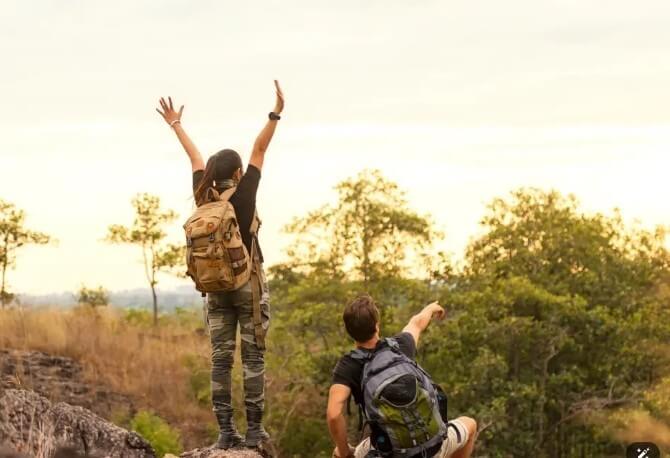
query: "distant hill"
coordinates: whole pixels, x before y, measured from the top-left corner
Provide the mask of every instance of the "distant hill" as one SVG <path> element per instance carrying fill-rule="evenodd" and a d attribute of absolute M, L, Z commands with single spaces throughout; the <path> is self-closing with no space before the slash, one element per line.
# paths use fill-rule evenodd
<path fill-rule="evenodd" d="M 170 290 L 158 290 L 159 307 L 164 311 L 169 311 L 173 310 L 177 307 L 189 307 L 201 304 L 201 295 L 192 286 L 180 286 Z M 151 289 L 138 288 L 136 289 L 110 292 L 110 305 L 122 308 L 150 308 L 152 304 Z M 39 295 L 19 294 L 18 299 L 21 304 L 32 306 L 46 306 L 69 307 L 76 304 L 76 293 L 72 292 L 61 292 Z"/>

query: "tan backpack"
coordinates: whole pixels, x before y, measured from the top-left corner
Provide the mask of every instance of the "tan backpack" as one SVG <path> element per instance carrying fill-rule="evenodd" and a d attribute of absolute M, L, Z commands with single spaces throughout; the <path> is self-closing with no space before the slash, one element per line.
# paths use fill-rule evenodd
<path fill-rule="evenodd" d="M 195 283 L 197 290 L 204 293 L 236 290 L 243 286 L 249 281 L 252 270 L 252 263 L 248 251 L 243 242 L 234 208 L 229 200 L 237 188 L 233 187 L 228 189 L 220 194 L 213 188 L 208 189 L 207 194 L 208 202 L 198 207 L 192 215 L 183 226 L 186 233 L 187 251 L 187 275 L 191 277 Z"/>

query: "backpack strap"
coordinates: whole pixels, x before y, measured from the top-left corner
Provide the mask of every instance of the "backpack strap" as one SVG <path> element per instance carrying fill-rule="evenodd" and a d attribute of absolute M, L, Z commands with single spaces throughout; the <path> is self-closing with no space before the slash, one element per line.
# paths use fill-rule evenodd
<path fill-rule="evenodd" d="M 229 201 L 229 200 L 236 190 L 236 186 L 233 186 L 233 187 L 225 189 L 223 192 L 219 193 L 218 198 L 220 200 L 225 202 Z"/>
<path fill-rule="evenodd" d="M 387 346 L 396 352 L 401 352 L 400 349 L 399 343 L 398 343 L 397 339 L 390 337 L 392 338 L 387 338 L 383 339 L 382 345 L 386 345 Z"/>
<path fill-rule="evenodd" d="M 206 202 L 211 202 L 217 200 L 219 200 L 220 196 L 219 192 L 213 187 L 211 187 L 206 190 L 205 199 Z"/>
<path fill-rule="evenodd" d="M 252 233 L 252 241 L 250 257 L 251 259 L 251 274 L 252 304 L 252 319 L 254 327 L 254 332 L 257 345 L 261 350 L 265 350 L 265 331 L 262 325 L 261 306 L 260 302 L 262 297 L 263 286 L 261 278 L 261 271 L 262 267 L 260 262 L 260 258 L 258 254 L 257 241 L 256 237 Z"/>
<path fill-rule="evenodd" d="M 354 359 L 357 360 L 367 362 L 373 358 L 374 352 L 372 351 L 366 351 L 359 348 L 355 348 L 354 350 L 350 351 L 349 356 Z"/>
<path fill-rule="evenodd" d="M 367 362 L 374 358 L 375 353 L 383 349 L 384 348 L 388 347 L 400 353 L 400 348 L 398 343 L 395 338 L 382 338 L 379 342 L 376 348 L 372 350 L 364 350 L 360 348 L 356 348 L 349 352 L 349 356 L 354 359 Z"/>
<path fill-rule="evenodd" d="M 220 200 L 225 202 L 229 200 L 236 190 L 235 186 L 226 189 L 223 191 L 219 192 L 216 188 L 212 187 L 208 188 L 206 192 L 206 201 L 209 202 Z"/>
<path fill-rule="evenodd" d="M 253 237 L 256 237 L 262 223 L 258 215 L 257 209 L 255 207 L 254 212 L 254 214 L 251 225 L 249 229 L 249 230 Z"/>

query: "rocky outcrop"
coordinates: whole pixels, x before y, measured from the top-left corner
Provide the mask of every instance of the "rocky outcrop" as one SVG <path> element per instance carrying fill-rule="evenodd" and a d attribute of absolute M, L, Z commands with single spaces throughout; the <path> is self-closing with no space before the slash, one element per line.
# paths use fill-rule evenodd
<path fill-rule="evenodd" d="M 115 393 L 106 388 L 86 382 L 81 364 L 70 358 L 51 355 L 36 351 L 0 350 L 0 458 L 12 458 L 43 457 L 48 458 L 107 457 L 114 458 L 156 457 L 149 443 L 136 433 L 127 431 L 103 419 L 119 408 L 132 412 L 134 408 L 131 398 L 120 393 Z M 264 452 L 258 453 L 251 450 L 217 450 L 209 448 L 196 449 L 182 454 L 180 458 L 263 458 L 271 455 Z"/>
<path fill-rule="evenodd" d="M 74 406 L 61 402 L 54 404 L 42 396 L 32 391 L 10 389 L 0 393 L 0 443 L 33 456 L 46 457 L 52 456 L 59 446 L 66 445 L 80 453 L 95 456 L 115 458 L 154 458 L 155 454 L 150 444 L 137 434 L 123 429 L 108 422 L 82 407 Z"/>
<path fill-rule="evenodd" d="M 201 448 L 181 454 L 179 458 L 263 458 L 263 456 L 252 450 L 214 450 L 210 448 Z M 169 456 L 164 457 L 169 458 Z"/>
<path fill-rule="evenodd" d="M 65 402 L 69 404 L 83 407 L 105 418 L 110 418 L 112 413 L 116 411 L 134 412 L 133 400 L 128 396 L 114 392 L 107 387 L 96 385 L 86 381 L 81 364 L 71 358 L 52 355 L 38 351 L 0 350 L 0 388 L 11 389 L 28 389 L 36 392 L 54 402 Z"/>
<path fill-rule="evenodd" d="M 63 457 L 74 458 L 78 457 L 121 458 L 154 458 L 155 454 L 150 444 L 135 432 L 131 432 L 110 423 L 86 409 L 61 402 L 53 404 L 46 398 L 32 391 L 11 389 L 3 390 L 0 386 L 0 458 L 33 456 L 38 457 Z M 180 458 L 263 458 L 267 453 L 260 454 L 251 450 L 233 450 L 225 451 L 208 448 L 202 448 L 183 453 Z"/>

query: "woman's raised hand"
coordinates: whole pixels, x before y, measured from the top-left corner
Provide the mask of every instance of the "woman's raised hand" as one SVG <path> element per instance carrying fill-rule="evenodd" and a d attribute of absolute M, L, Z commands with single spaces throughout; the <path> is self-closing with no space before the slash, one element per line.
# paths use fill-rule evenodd
<path fill-rule="evenodd" d="M 160 98 L 159 102 L 163 111 L 157 108 L 155 109 L 172 128 L 175 124 L 180 122 L 181 118 L 184 108 L 183 104 L 177 112 L 174 108 L 173 103 L 170 96 L 167 103 L 164 98 Z"/>
<path fill-rule="evenodd" d="M 279 114 L 283 111 L 284 107 L 284 97 L 281 89 L 277 80 L 274 80 L 274 82 L 276 90 L 276 102 L 275 107 L 273 111 L 274 113 Z"/>

